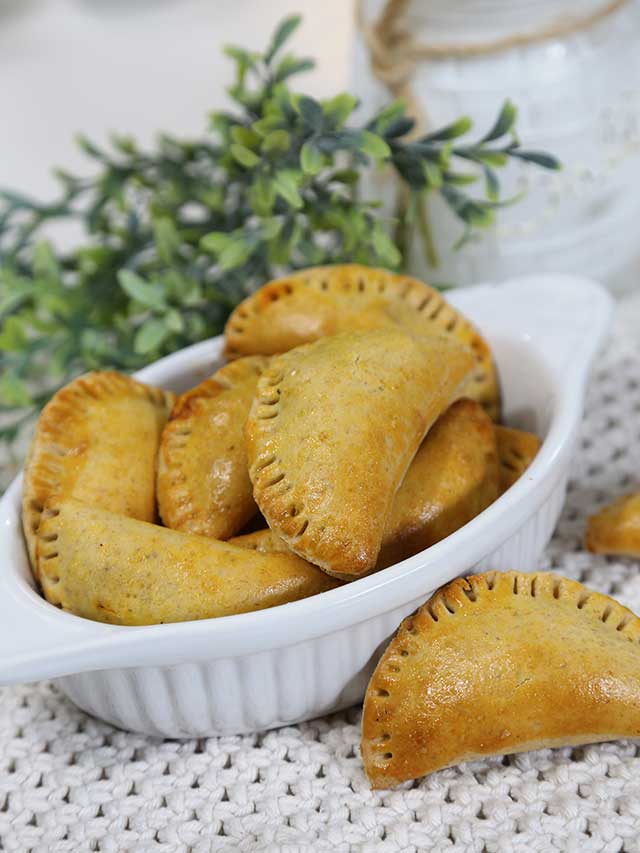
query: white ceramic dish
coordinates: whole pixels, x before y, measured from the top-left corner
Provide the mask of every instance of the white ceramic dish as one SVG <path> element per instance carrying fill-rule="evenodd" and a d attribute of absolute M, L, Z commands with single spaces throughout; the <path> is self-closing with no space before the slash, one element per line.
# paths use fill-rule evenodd
<path fill-rule="evenodd" d="M 491 568 L 533 570 L 553 531 L 564 500 L 568 471 L 581 418 L 585 386 L 590 366 L 611 320 L 612 300 L 600 286 L 581 278 L 545 275 L 516 279 L 497 286 L 483 285 L 451 293 L 451 300 L 479 326 L 491 342 L 501 373 L 507 422 L 535 431 L 545 439 L 541 451 L 524 477 L 477 518 L 436 546 L 383 571 L 321 595 L 268 610 L 217 619 L 144 627 L 108 626 L 64 613 L 44 601 L 33 588 L 20 526 L 20 477 L 11 486 L 0 503 L 0 684 L 50 678 L 80 707 L 123 728 L 161 736 L 178 737 L 249 732 L 304 720 L 353 704 L 361 698 L 378 654 L 403 617 L 416 608 L 437 587 L 460 574 Z M 216 338 L 169 356 L 139 373 L 140 379 L 178 390 L 194 385 L 217 367 L 222 341 Z"/>

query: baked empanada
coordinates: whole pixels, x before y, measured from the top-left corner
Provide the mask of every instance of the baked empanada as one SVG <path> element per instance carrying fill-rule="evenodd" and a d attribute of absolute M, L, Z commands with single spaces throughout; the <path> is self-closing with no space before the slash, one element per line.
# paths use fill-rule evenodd
<path fill-rule="evenodd" d="M 640 618 L 609 597 L 588 590 L 579 583 L 546 573 L 530 574 L 493 572 L 454 581 L 440 590 L 413 615 L 405 619 L 378 664 L 366 691 L 362 728 L 362 754 L 367 775 L 374 789 L 389 787 L 451 765 L 491 755 L 640 736 Z"/>
<path fill-rule="evenodd" d="M 449 304 L 439 292 L 414 278 L 356 264 L 347 264 L 302 270 L 287 277 L 270 282 L 240 304 L 230 316 L 225 329 L 226 353 L 229 358 L 254 354 L 270 355 L 285 352 L 298 345 L 341 332 L 374 329 L 398 324 L 418 335 L 435 334 L 450 336 L 472 349 L 476 360 L 476 366 L 464 395 L 480 401 L 494 420 L 498 420 L 500 405 L 498 380 L 489 345 L 467 319 Z"/>
<path fill-rule="evenodd" d="M 30 558 L 36 577 L 35 538 L 44 504 L 53 496 L 76 498 L 88 504 L 147 521 L 154 521 L 156 512 L 155 489 L 157 451 L 161 432 L 174 400 L 174 394 L 151 387 L 119 373 L 106 371 L 89 373 L 74 380 L 55 394 L 40 415 L 24 471 L 22 521 Z"/>
<path fill-rule="evenodd" d="M 255 499 L 271 529 L 301 556 L 338 577 L 349 578 L 367 573 L 375 566 L 394 496 L 427 430 L 457 396 L 475 361 L 468 350 L 450 339 L 437 336 L 418 338 L 395 326 L 368 332 L 346 333 L 324 338 L 273 359 L 258 381 L 258 391 L 247 422 L 247 450 Z"/>
<path fill-rule="evenodd" d="M 381 568 L 400 561 L 444 539 L 479 514 L 499 496 L 499 472 L 494 425 L 480 405 L 468 399 L 462 399 L 453 404 L 435 423 L 420 446 L 394 499 L 377 566 Z"/>
<path fill-rule="evenodd" d="M 606 506 L 588 519 L 586 538 L 586 547 L 593 553 L 613 554 L 640 557 L 640 492 L 623 496 Z"/>
<path fill-rule="evenodd" d="M 480 405 L 467 398 L 456 402 L 442 415 L 430 430 L 411 463 L 393 501 L 389 522 L 385 531 L 376 569 L 380 569 L 402 560 L 438 542 L 467 523 L 495 500 L 499 493 L 499 474 L 494 426 Z M 266 552 L 280 552 L 289 550 L 287 544 L 269 528 L 233 538 L 230 542 L 239 546 Z"/>
<path fill-rule="evenodd" d="M 501 495 L 519 479 L 529 466 L 539 451 L 542 441 L 534 434 L 528 432 L 499 425 L 495 426 L 500 465 Z"/>
<path fill-rule="evenodd" d="M 216 617 L 257 610 L 296 600 L 337 586 L 338 582 L 293 554 L 263 554 L 207 538 L 184 533 L 90 507 L 73 500 L 51 500 L 43 511 L 37 535 L 37 557 L 43 591 L 50 602 L 85 618 L 122 625 L 142 625 Z"/>
<path fill-rule="evenodd" d="M 264 357 L 254 356 L 240 359 L 220 369 L 210 378 L 179 397 L 163 431 L 160 447 L 157 486 L 159 511 L 165 525 L 174 529 L 218 539 L 226 539 L 238 532 L 257 512 L 248 471 L 244 430 L 248 413 L 255 394 L 258 378 L 267 361 Z"/>

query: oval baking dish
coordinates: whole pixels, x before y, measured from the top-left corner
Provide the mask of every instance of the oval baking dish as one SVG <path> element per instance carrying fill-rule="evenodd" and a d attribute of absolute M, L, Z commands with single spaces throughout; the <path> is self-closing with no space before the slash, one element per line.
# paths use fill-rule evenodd
<path fill-rule="evenodd" d="M 612 301 L 602 287 L 588 280 L 569 276 L 535 275 L 496 285 L 482 285 L 453 292 L 449 299 L 479 326 L 492 345 L 501 375 L 507 423 L 539 433 L 545 442 L 527 473 L 493 505 L 444 541 L 392 567 L 320 595 L 267 610 L 216 619 L 142 627 L 113 626 L 89 621 L 55 609 L 35 592 L 20 526 L 20 477 L 13 482 L 0 504 L 0 684 L 50 678 L 81 708 L 122 728 L 169 737 L 188 737 L 256 731 L 312 718 L 360 701 L 378 654 L 401 620 L 439 586 L 460 574 L 488 568 L 533 570 L 554 529 L 563 503 L 569 467 L 577 437 L 589 369 L 611 321 Z M 176 353 L 140 371 L 138 378 L 179 392 L 199 382 L 218 366 L 223 342 L 218 337 Z"/>

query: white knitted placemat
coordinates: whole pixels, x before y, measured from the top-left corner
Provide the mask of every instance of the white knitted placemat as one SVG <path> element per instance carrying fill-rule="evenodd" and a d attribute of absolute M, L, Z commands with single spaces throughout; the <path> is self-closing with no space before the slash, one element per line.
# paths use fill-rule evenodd
<path fill-rule="evenodd" d="M 0 690 L 0 850 L 45 853 L 92 850 L 145 853 L 224 851 L 404 851 L 611 851 L 640 851 L 640 755 L 636 744 L 625 742 L 536 752 L 486 760 L 448 769 L 393 791 L 370 792 L 359 756 L 360 709 L 262 735 L 179 742 L 158 740 L 121 732 L 80 712 L 50 684 Z M 612 496 L 640 485 L 640 300 L 627 301 L 619 313 L 615 335 L 593 373 L 582 438 L 564 515 L 540 568 L 550 568 L 616 597 L 640 614 L 640 563 L 585 554 L 581 544 L 585 517 Z"/>

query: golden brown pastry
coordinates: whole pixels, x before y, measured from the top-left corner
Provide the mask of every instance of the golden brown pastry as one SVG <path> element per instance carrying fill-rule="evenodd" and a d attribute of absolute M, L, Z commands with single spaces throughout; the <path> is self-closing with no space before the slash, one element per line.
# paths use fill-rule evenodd
<path fill-rule="evenodd" d="M 640 736 L 640 619 L 613 599 L 589 590 L 577 582 L 547 573 L 530 574 L 490 572 L 449 583 L 403 623 L 382 657 L 366 690 L 362 728 L 362 752 L 366 773 L 374 788 L 385 788 L 432 772 L 441 768 L 490 755 Z"/>
<path fill-rule="evenodd" d="M 396 494 L 376 567 L 380 569 L 402 560 L 438 542 L 467 523 L 495 500 L 499 493 L 499 474 L 494 426 L 480 405 L 464 398 L 453 404 L 430 430 L 412 461 L 405 477 Z M 233 544 L 266 552 L 280 552 L 289 550 L 287 544 L 270 529 L 264 529 L 230 539 Z"/>
<path fill-rule="evenodd" d="M 450 336 L 472 349 L 476 360 L 476 368 L 470 378 L 465 395 L 479 401 L 487 410 L 494 420 L 498 420 L 500 405 L 498 380 L 489 345 L 467 319 L 449 304 L 439 292 L 414 278 L 356 264 L 347 264 L 302 270 L 287 277 L 270 282 L 240 304 L 230 316 L 225 329 L 226 353 L 229 358 L 254 354 L 270 355 L 285 352 L 294 347 L 339 332 L 375 329 L 398 324 L 418 335 L 435 334 Z"/>
<path fill-rule="evenodd" d="M 528 432 L 499 425 L 495 425 L 496 435 L 501 474 L 501 494 L 513 485 L 522 475 L 529 466 L 539 451 L 542 441 L 534 434 Z"/>
<path fill-rule="evenodd" d="M 55 394 L 40 415 L 25 467 L 23 487 L 23 527 L 32 565 L 37 576 L 35 557 L 35 538 L 43 506 L 53 496 L 74 497 L 88 504 L 147 521 L 154 521 L 156 512 L 155 497 L 156 462 L 160 435 L 174 399 L 173 394 L 151 387 L 119 373 L 106 371 L 89 373 L 74 380 Z"/>
<path fill-rule="evenodd" d="M 248 471 L 244 430 L 247 416 L 255 394 L 258 378 L 267 361 L 264 357 L 254 356 L 240 359 L 220 369 L 210 378 L 178 398 L 163 432 L 160 447 L 157 485 L 159 511 L 165 525 L 174 529 L 225 540 L 239 531 L 257 512 Z"/>
<path fill-rule="evenodd" d="M 345 578 L 363 575 L 374 568 L 394 496 L 427 430 L 457 396 L 474 363 L 470 352 L 450 339 L 437 336 L 418 338 L 397 327 L 327 337 L 274 358 L 259 379 L 257 394 L 247 422 L 247 449 L 254 496 L 269 525 L 295 552 L 332 574 Z"/>
<path fill-rule="evenodd" d="M 587 524 L 586 545 L 589 551 L 596 553 L 625 555 L 635 557 L 640 557 L 640 492 L 621 497 L 612 503 L 606 506 L 598 513 L 590 517 Z"/>
<path fill-rule="evenodd" d="M 51 500 L 43 512 L 37 535 L 37 557 L 43 591 L 50 602 L 85 618 L 122 625 L 140 625 L 208 618 L 257 610 L 296 600 L 337 586 L 338 582 L 293 554 L 263 554 L 207 538 L 184 533 L 90 507 L 73 500 Z"/>
<path fill-rule="evenodd" d="M 377 565 L 378 569 L 389 566 L 425 549 L 445 538 L 479 514 L 499 496 L 499 473 L 494 425 L 480 405 L 470 399 L 462 399 L 453 404 L 437 421 L 420 446 L 395 497 Z"/>

